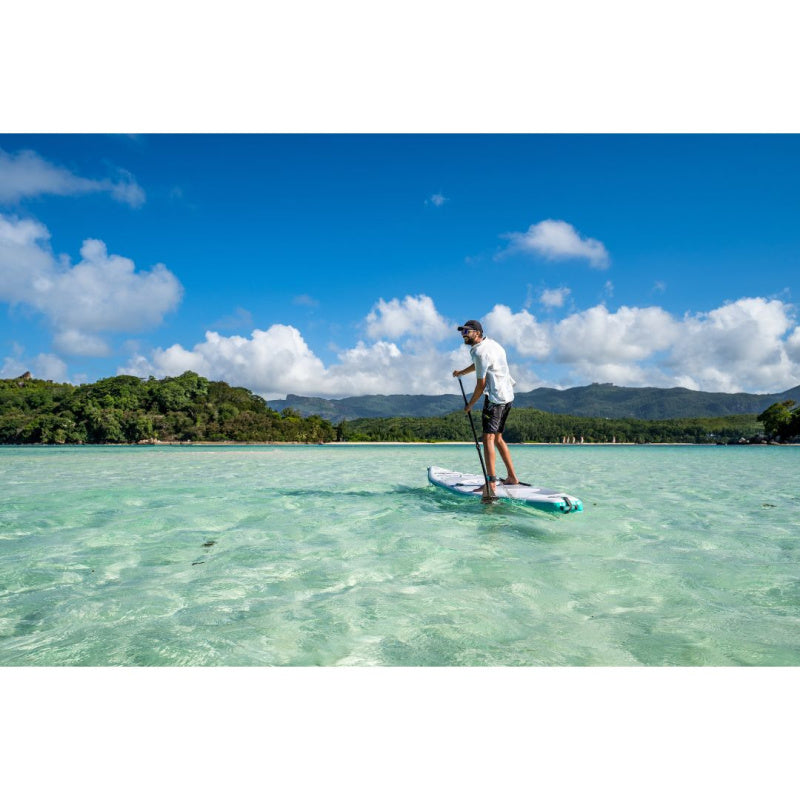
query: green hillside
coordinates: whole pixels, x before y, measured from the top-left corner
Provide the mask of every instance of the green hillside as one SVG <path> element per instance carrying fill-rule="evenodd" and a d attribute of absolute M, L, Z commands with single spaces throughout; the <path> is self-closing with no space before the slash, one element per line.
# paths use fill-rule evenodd
<path fill-rule="evenodd" d="M 365 418 L 416 416 L 442 416 L 463 405 L 463 401 L 460 395 L 371 395 L 338 399 L 328 399 L 288 394 L 285 400 L 268 400 L 269 407 L 279 411 L 290 408 L 302 415 L 315 414 L 336 423 L 346 420 Z"/>
<path fill-rule="evenodd" d="M 551 413 L 587 417 L 601 417 L 613 419 L 634 418 L 646 420 L 672 419 L 692 417 L 715 417 L 746 414 L 758 414 L 774 403 L 790 399 L 800 402 L 800 386 L 777 394 L 718 393 L 700 392 L 682 388 L 634 388 L 618 387 L 611 384 L 594 384 L 563 390 L 544 388 L 516 394 L 515 409 L 532 408 Z M 464 402 L 459 394 L 446 395 L 372 395 L 339 399 L 326 399 L 290 395 L 284 400 L 270 400 L 269 406 L 277 410 L 291 408 L 301 415 L 317 415 L 335 423 L 360 418 L 395 417 L 424 417 L 441 416 L 461 407 Z"/>
<path fill-rule="evenodd" d="M 144 381 L 134 376 L 119 376 L 80 386 L 33 379 L 27 375 L 16 379 L 0 381 L 0 444 L 75 444 L 130 443 L 151 440 L 172 441 L 330 441 L 336 437 L 331 423 L 318 417 L 301 418 L 288 409 L 281 413 L 269 408 L 262 398 L 243 388 L 234 388 L 223 382 L 214 382 L 187 371 L 179 377 Z"/>

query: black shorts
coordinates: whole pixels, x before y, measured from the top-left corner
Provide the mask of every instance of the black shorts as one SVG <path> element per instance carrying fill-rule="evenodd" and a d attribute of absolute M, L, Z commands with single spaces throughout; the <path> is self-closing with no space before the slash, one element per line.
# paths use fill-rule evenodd
<path fill-rule="evenodd" d="M 491 403 L 486 395 L 482 415 L 482 430 L 484 434 L 491 433 L 503 433 L 508 416 L 511 409 L 512 403 L 498 404 Z"/>

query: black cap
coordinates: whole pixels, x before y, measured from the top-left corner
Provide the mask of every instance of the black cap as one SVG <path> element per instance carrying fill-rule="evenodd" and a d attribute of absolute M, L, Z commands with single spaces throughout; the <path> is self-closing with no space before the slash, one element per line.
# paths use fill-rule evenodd
<path fill-rule="evenodd" d="M 480 322 L 476 320 L 467 320 L 464 325 L 458 327 L 458 331 L 463 334 L 465 332 L 469 330 L 474 330 L 483 336 L 483 330 L 482 326 Z"/>

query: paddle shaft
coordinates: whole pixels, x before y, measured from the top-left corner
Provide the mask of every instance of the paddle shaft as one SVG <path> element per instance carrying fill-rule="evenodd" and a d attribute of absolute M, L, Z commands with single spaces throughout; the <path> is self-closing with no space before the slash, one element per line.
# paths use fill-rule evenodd
<path fill-rule="evenodd" d="M 486 484 L 487 495 L 490 497 L 494 496 L 490 487 L 488 475 L 479 443 L 476 429 L 470 409 L 468 413 L 476 448 L 478 452 L 483 474 Z M 464 401 L 466 407 L 468 402 L 461 378 L 459 377 L 458 379 Z"/>

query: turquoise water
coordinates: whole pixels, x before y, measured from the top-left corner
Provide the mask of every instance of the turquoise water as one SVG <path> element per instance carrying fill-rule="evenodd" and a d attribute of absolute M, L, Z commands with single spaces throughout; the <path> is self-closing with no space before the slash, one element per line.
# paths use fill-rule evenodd
<path fill-rule="evenodd" d="M 800 665 L 800 447 L 668 447 L 516 446 L 513 451 L 519 475 L 581 497 L 586 512 L 557 518 L 523 508 L 473 503 L 427 485 L 427 465 L 479 472 L 474 445 L 412 446 L 150 447 L 0 448 L 0 665 Z"/>

